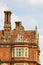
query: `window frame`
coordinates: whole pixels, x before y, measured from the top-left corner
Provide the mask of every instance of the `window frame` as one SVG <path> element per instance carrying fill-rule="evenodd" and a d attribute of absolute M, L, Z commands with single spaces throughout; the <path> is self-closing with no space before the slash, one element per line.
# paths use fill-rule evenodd
<path fill-rule="evenodd" d="M 24 34 L 20 33 L 19 32 L 17 40 L 20 42 L 23 40 L 23 35 Z"/>
<path fill-rule="evenodd" d="M 28 57 L 28 48 L 27 47 L 23 48 L 25 47 L 17 47 L 13 49 L 12 53 L 13 55 L 11 56 L 16 57 Z M 26 49 L 27 49 L 27 50 L 26 51 Z M 20 52 L 20 50 L 21 50 L 21 51 Z M 20 56 L 20 54 L 21 54 L 21 55 Z M 26 55 L 25 56 L 25 54 L 26 54 Z"/>

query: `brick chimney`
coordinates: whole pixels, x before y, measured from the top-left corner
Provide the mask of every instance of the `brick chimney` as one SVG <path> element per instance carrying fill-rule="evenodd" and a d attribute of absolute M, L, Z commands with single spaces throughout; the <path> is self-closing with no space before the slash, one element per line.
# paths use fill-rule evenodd
<path fill-rule="evenodd" d="M 11 28 L 11 11 L 4 11 L 5 16 L 4 21 L 4 30 L 12 29 Z"/>
<path fill-rule="evenodd" d="M 21 21 L 17 21 L 15 22 L 16 28 L 21 25 Z"/>
<path fill-rule="evenodd" d="M 4 11 L 5 15 L 5 23 L 10 23 L 11 19 L 11 11 Z"/>

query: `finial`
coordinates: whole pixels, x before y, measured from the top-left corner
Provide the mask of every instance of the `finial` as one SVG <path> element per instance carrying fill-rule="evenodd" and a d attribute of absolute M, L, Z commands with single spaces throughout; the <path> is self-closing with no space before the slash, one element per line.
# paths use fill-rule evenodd
<path fill-rule="evenodd" d="M 35 29 L 37 32 L 37 26 L 36 24 Z"/>

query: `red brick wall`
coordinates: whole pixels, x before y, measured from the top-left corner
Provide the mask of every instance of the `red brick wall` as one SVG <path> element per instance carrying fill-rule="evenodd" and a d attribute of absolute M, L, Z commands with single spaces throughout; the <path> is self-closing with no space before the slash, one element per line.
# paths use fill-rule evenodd
<path fill-rule="evenodd" d="M 11 52 L 10 48 L 0 48 L 0 59 L 3 60 L 10 60 L 11 58 Z"/>

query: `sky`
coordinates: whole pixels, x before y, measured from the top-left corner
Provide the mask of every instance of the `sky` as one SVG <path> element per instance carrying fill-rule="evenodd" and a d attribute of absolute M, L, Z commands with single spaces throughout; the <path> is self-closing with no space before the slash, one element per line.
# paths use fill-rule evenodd
<path fill-rule="evenodd" d="M 22 23 L 22 24 L 26 30 L 32 30 L 30 29 L 34 30 L 36 25 L 38 30 L 37 32 L 39 33 L 39 40 L 40 54 L 40 61 L 41 65 L 43 64 L 43 0 L 0 0 L 0 30 L 4 29 L 4 11 L 9 10 L 12 12 L 11 19 L 11 26 L 13 30 L 15 27 L 15 23 L 13 23 L 17 20 L 21 21 Z"/>

